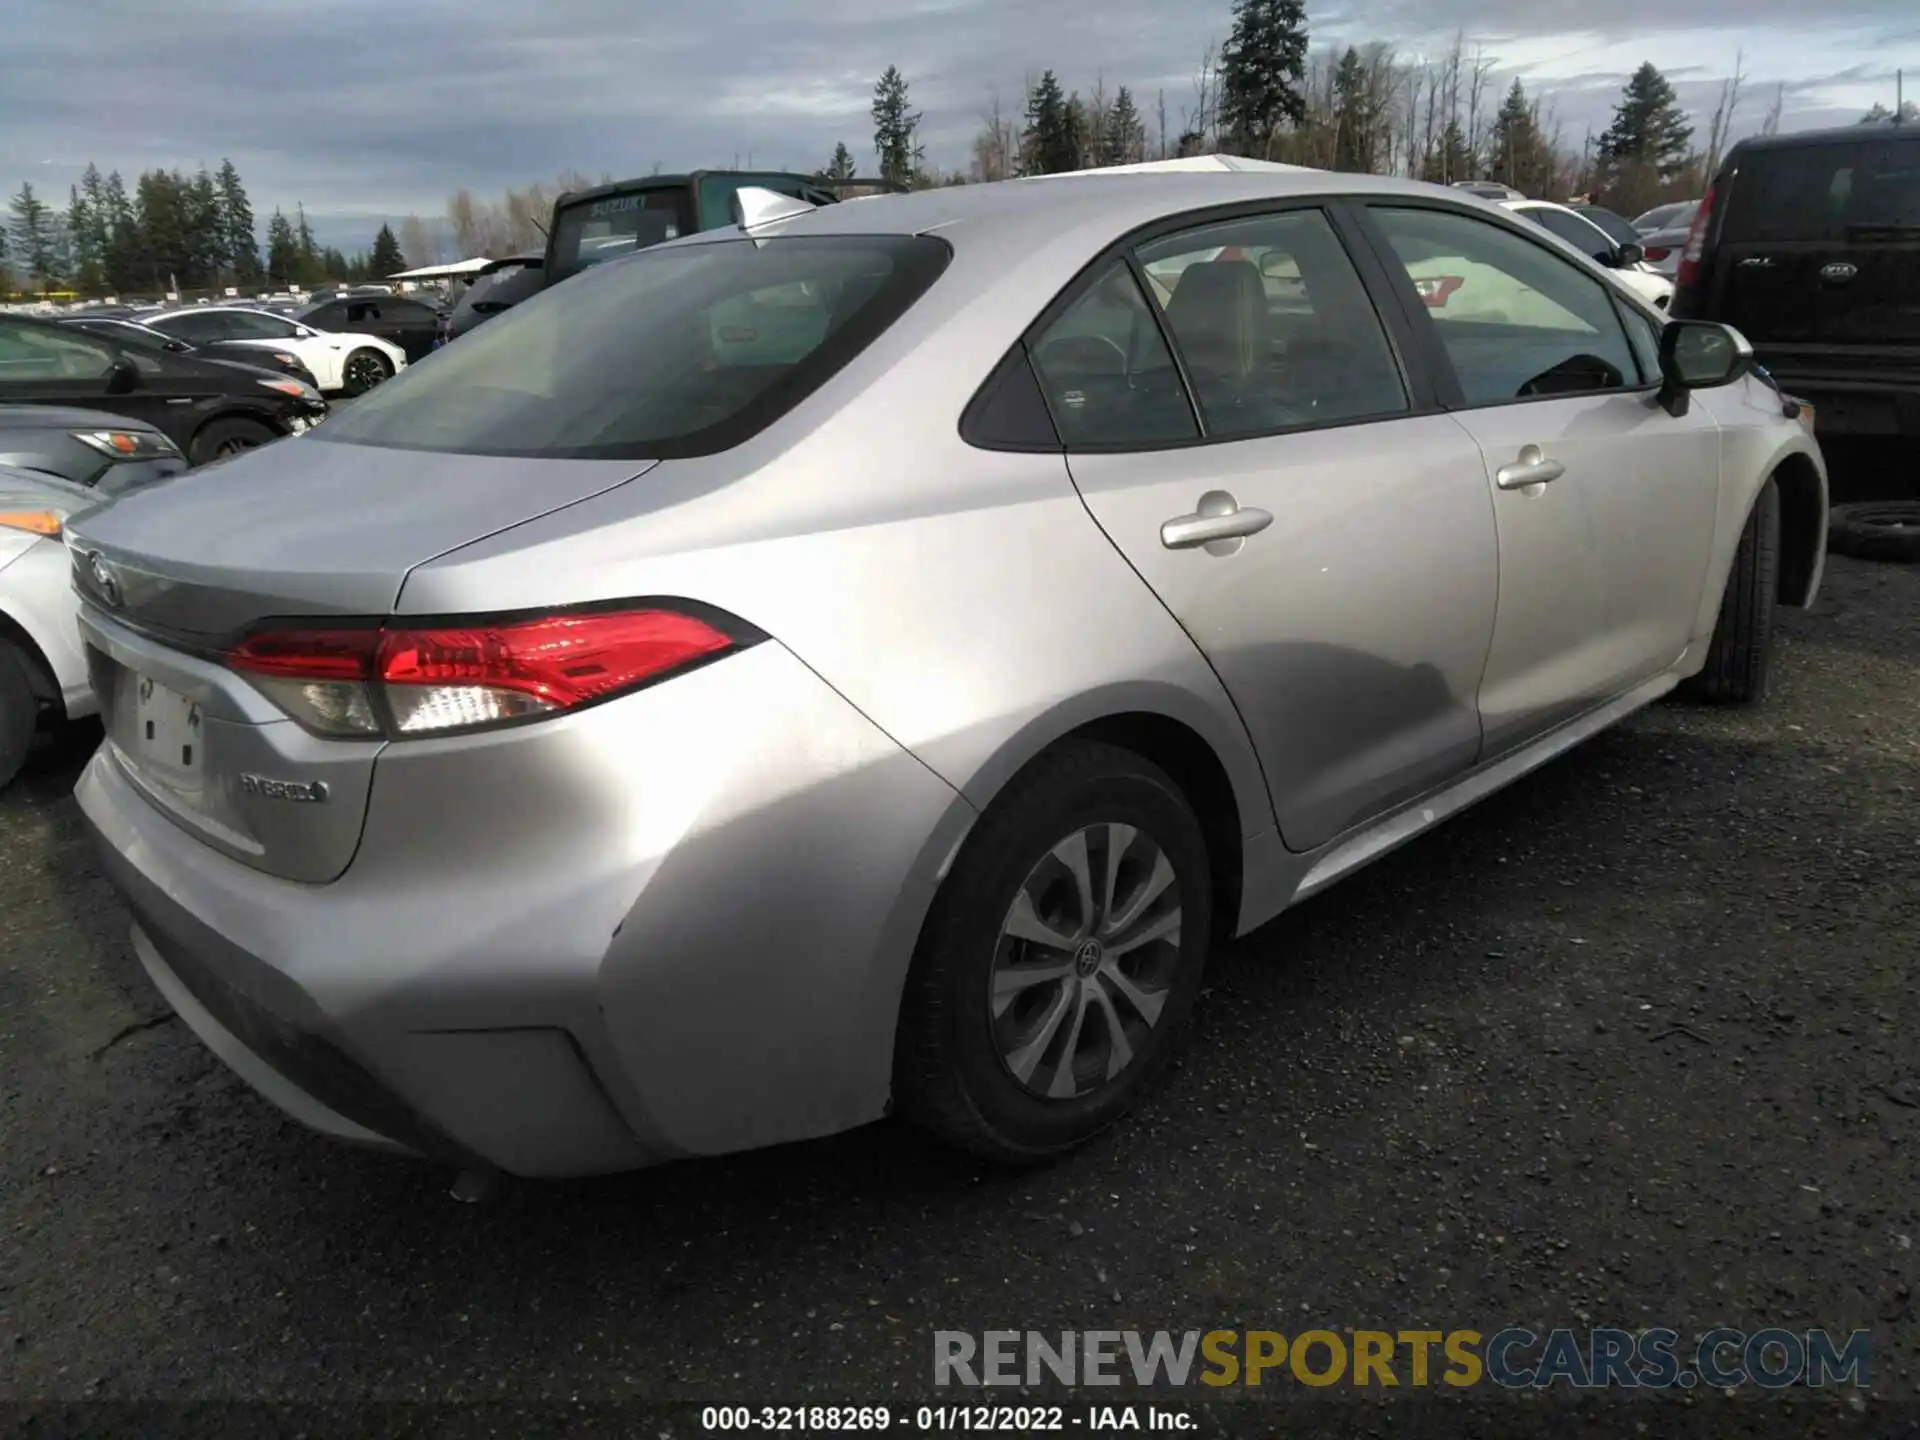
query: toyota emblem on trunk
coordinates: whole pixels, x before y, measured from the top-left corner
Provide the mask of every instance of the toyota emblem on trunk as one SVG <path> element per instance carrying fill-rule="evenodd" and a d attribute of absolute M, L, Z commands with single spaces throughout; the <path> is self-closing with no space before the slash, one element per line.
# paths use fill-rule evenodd
<path fill-rule="evenodd" d="M 1829 281 L 1842 282 L 1852 280 L 1858 272 L 1857 266 L 1849 262 L 1840 261 L 1824 265 L 1820 271 L 1821 278 Z"/>
<path fill-rule="evenodd" d="M 94 552 L 90 558 L 90 573 L 96 587 L 107 604 L 117 606 L 121 600 L 120 586 L 113 568 L 104 558 L 100 552 Z"/>

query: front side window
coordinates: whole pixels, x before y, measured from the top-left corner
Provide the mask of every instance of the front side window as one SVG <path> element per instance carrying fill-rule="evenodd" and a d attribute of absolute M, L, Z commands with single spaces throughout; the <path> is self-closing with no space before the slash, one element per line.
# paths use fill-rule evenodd
<path fill-rule="evenodd" d="M 87 336 L 66 331 L 9 323 L 0 319 L 0 381 L 102 380 L 112 367 L 114 356 L 110 348 Z"/>
<path fill-rule="evenodd" d="M 591 270 L 539 293 L 446 348 L 431 365 L 412 368 L 358 399 L 324 426 L 328 440 L 448 453 L 569 458 L 660 459 L 716 453 L 743 442 L 797 405 L 876 339 L 936 281 L 951 255 L 943 240 L 920 236 L 837 236 L 756 243 L 744 240 L 671 247 Z"/>
<path fill-rule="evenodd" d="M 1209 436 L 1251 435 L 1309 424 L 1329 424 L 1406 412 L 1410 404 L 1391 345 L 1354 266 L 1322 211 L 1300 210 L 1227 222 L 1168 236 L 1141 249 L 1137 255 L 1185 366 Z"/>
<path fill-rule="evenodd" d="M 220 315 L 186 313 L 159 317 L 150 322 L 154 328 L 195 345 L 216 341 L 227 337 L 224 317 Z"/>
<path fill-rule="evenodd" d="M 1603 263 L 1610 259 L 1613 248 L 1606 235 L 1579 215 L 1558 210 L 1531 208 L 1519 211 L 1525 218 L 1533 221 L 1552 234 L 1571 245 L 1581 253 Z"/>
<path fill-rule="evenodd" d="M 224 314 L 225 338 L 252 340 L 264 339 L 281 340 L 296 338 L 298 328 L 290 321 L 261 312 L 229 311 Z"/>
<path fill-rule="evenodd" d="M 1425 304 L 1425 311 L 1446 352 L 1468 405 L 1491 405 L 1515 400 L 1616 390 L 1639 383 L 1640 371 L 1605 282 L 1543 246 L 1529 242 L 1496 223 L 1452 212 L 1379 206 L 1369 210 Z"/>
<path fill-rule="evenodd" d="M 1193 412 L 1172 357 L 1130 267 L 1118 260 L 1031 343 L 1032 361 L 1061 440 L 1070 448 L 1113 448 L 1144 447 L 1195 439 L 1199 433 Z"/>

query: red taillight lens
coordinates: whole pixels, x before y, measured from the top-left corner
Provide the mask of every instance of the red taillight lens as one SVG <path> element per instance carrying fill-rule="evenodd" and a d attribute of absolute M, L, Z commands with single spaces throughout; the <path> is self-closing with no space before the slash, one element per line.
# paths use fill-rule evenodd
<path fill-rule="evenodd" d="M 246 637 L 229 653 L 226 661 L 310 729 L 336 736 L 420 735 L 478 728 L 568 710 L 616 695 L 748 642 L 715 624 L 679 610 L 651 609 L 569 613 L 526 619 L 487 620 L 417 628 L 391 623 L 383 628 L 266 630 Z"/>
<path fill-rule="evenodd" d="M 575 707 L 628 689 L 732 646 L 733 638 L 701 620 L 672 611 L 650 610 L 550 617 L 516 623 L 450 628 L 390 630 L 382 638 L 376 668 L 401 733 L 416 733 L 486 724 Z"/>
<path fill-rule="evenodd" d="M 1650 262 L 1659 262 L 1665 260 L 1673 251 L 1667 247 L 1653 247 L 1644 251 L 1644 258 Z"/>
<path fill-rule="evenodd" d="M 1688 287 L 1697 284 L 1700 278 L 1701 264 L 1706 236 L 1715 201 L 1717 185 L 1710 185 L 1695 214 L 1677 270 L 1676 281 L 1678 286 Z"/>

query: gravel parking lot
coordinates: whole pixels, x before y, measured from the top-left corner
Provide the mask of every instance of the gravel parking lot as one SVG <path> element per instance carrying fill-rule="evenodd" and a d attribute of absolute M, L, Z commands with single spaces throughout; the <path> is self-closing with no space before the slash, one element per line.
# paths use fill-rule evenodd
<path fill-rule="evenodd" d="M 1753 713 L 1659 706 L 1218 956 L 1189 1053 L 1137 1119 L 1072 1160 L 1024 1177 L 984 1171 L 891 1124 L 814 1145 L 590 1183 L 511 1186 L 485 1206 L 450 1202 L 445 1171 L 334 1147 L 282 1121 L 169 1018 L 123 942 L 124 913 L 93 867 L 68 793 L 93 737 L 45 754 L 0 806 L 0 1402 L 251 1397 L 321 1402 L 534 1399 L 893 1403 L 928 1399 L 933 1329 L 1597 1325 L 1875 1328 L 1873 1396 L 1864 1415 L 1840 1393 L 1723 1403 L 1800 1409 L 1799 1434 L 1909 1418 L 1920 1377 L 1913 1294 L 1920 1226 L 1920 996 L 1920 569 L 1835 560 L 1817 613 L 1785 615 L 1774 699 Z"/>

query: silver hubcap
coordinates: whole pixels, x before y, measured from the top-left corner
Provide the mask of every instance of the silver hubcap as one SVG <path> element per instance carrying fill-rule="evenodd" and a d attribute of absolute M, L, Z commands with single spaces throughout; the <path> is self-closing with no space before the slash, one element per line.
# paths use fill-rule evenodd
<path fill-rule="evenodd" d="M 1101 823 L 1081 830 L 1059 842 L 1034 866 L 1018 890 L 1003 923 L 990 979 L 990 1007 L 995 1043 L 1009 1072 L 1030 1094 L 1069 1100 L 1119 1076 L 1134 1060 L 1145 1038 L 1158 1022 L 1179 965 L 1181 910 L 1179 886 L 1171 863 L 1150 836 L 1127 824 Z"/>

